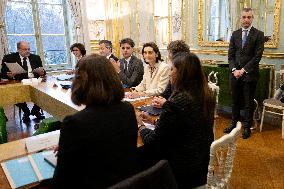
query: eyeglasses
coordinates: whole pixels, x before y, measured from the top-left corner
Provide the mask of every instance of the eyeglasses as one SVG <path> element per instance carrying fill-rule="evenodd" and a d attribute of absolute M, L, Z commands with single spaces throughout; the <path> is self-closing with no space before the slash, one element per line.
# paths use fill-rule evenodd
<path fill-rule="evenodd" d="M 72 53 L 74 51 L 80 51 L 77 49 L 72 49 Z"/>

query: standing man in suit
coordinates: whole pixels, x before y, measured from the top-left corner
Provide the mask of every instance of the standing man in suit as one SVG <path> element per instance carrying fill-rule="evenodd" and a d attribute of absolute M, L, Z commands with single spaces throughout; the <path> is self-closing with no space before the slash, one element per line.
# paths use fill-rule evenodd
<path fill-rule="evenodd" d="M 9 54 L 4 56 L 2 62 L 2 67 L 1 71 L 3 75 L 3 79 L 4 78 L 11 80 L 13 79 L 18 80 L 26 79 L 35 77 L 37 78 L 46 74 L 45 70 L 43 69 L 42 64 L 41 58 L 37 55 L 31 54 L 30 51 L 30 46 L 28 42 L 24 41 L 21 41 L 17 43 L 17 51 L 19 52 Z M 32 115 L 36 116 L 38 119 L 42 119 L 46 118 L 40 113 L 40 109 L 41 108 L 36 105 L 34 105 L 31 111 L 31 113 L 26 103 L 17 103 L 19 104 L 15 104 L 24 112 L 23 118 L 23 122 L 28 123 L 30 120 L 29 116 Z M 5 65 L 11 63 L 18 63 L 22 68 L 28 72 L 25 73 L 18 74 L 10 71 L 11 70 Z"/>
<path fill-rule="evenodd" d="M 99 41 L 99 51 L 100 55 L 107 57 L 109 60 L 117 62 L 119 60 L 116 56 L 112 54 L 112 42 L 108 40 L 103 40 Z"/>
<path fill-rule="evenodd" d="M 119 74 L 121 80 L 124 86 L 128 88 L 137 86 L 142 80 L 143 79 L 144 69 L 142 61 L 135 56 L 133 54 L 135 44 L 133 40 L 130 38 L 125 38 L 120 41 L 120 46 L 123 57 L 123 58 L 119 60 L 119 62 L 113 64 L 116 70 Z"/>
<path fill-rule="evenodd" d="M 252 125 L 253 119 L 254 103 L 254 99 L 256 87 L 259 76 L 259 63 L 262 57 L 263 52 L 264 48 L 264 33 L 258 30 L 252 26 L 253 17 L 253 13 L 251 8 L 244 8 L 241 13 L 240 21 L 242 26 L 243 27 L 233 32 L 230 42 L 228 54 L 229 68 L 231 72 L 230 77 L 230 81 L 232 96 L 232 119 L 230 124 L 224 131 L 224 133 L 229 133 L 232 129 L 236 127 L 236 123 L 240 120 L 240 113 L 241 105 L 244 104 L 244 128 L 242 137 L 245 139 L 249 138 L 251 134 L 250 128 Z"/>

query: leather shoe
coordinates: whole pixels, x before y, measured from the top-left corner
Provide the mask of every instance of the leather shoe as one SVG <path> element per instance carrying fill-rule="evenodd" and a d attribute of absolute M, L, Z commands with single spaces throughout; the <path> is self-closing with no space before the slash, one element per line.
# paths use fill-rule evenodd
<path fill-rule="evenodd" d="M 39 112 L 34 112 L 31 114 L 37 117 L 37 119 L 45 119 L 45 116 L 43 115 L 38 111 Z"/>
<path fill-rule="evenodd" d="M 246 139 L 250 137 L 251 133 L 251 132 L 250 128 L 244 128 L 242 136 L 243 139 Z"/>
<path fill-rule="evenodd" d="M 233 122 L 232 121 L 228 127 L 224 129 L 224 133 L 229 133 L 236 127 L 236 123 Z"/>
<path fill-rule="evenodd" d="M 25 114 L 24 114 L 22 118 L 22 121 L 25 123 L 29 123 L 30 121 L 29 115 Z"/>

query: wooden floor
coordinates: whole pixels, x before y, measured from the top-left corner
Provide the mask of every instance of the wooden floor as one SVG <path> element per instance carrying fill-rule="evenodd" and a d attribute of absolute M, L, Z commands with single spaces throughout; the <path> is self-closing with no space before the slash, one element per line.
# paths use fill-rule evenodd
<path fill-rule="evenodd" d="M 230 185 L 230 188 L 247 189 L 284 189 L 284 141 L 281 137 L 281 124 L 280 119 L 274 121 L 280 126 L 274 126 L 264 123 L 263 132 L 260 133 L 258 128 L 252 131 L 252 136 L 246 140 L 240 138 L 238 142 L 237 151 L 235 158 L 233 172 Z M 4 107 L 9 120 L 7 124 L 8 136 L 8 140 L 11 141 L 30 136 L 35 131 L 33 125 L 39 121 L 33 118 L 29 126 L 22 124 L 21 126 L 18 117 L 14 118 L 12 107 Z M 219 113 L 219 117 L 216 120 L 216 134 L 217 138 L 223 135 L 223 129 L 229 124 L 230 120 L 227 116 Z"/>

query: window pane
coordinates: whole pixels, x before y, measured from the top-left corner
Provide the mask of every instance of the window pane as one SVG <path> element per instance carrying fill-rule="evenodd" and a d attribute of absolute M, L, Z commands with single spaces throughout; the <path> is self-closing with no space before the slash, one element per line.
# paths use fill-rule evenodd
<path fill-rule="evenodd" d="M 61 5 L 54 5 L 40 4 L 39 7 L 39 12 L 41 23 L 41 30 L 42 34 L 64 34 L 64 24 L 63 9 Z"/>
<path fill-rule="evenodd" d="M 12 35 L 14 36 L 8 36 L 9 47 L 9 51 L 12 52 L 17 52 L 17 48 L 16 46 L 17 42 L 22 41 L 26 41 L 30 43 L 31 53 L 36 54 L 36 47 L 35 36 L 16 36 Z"/>
<path fill-rule="evenodd" d="M 31 2 L 31 0 L 13 0 L 11 1 L 23 2 Z M 10 0 L 6 1 L 8 2 L 12 0 Z"/>
<path fill-rule="evenodd" d="M 6 19 L 7 33 L 10 34 L 34 34 L 33 24 L 32 7 L 30 3 L 14 2 L 8 2 L 7 5 L 6 15 Z"/>
<path fill-rule="evenodd" d="M 62 0 L 38 0 L 38 3 L 42 3 L 53 4 L 62 4 Z"/>
<path fill-rule="evenodd" d="M 67 63 L 67 57 L 65 41 L 65 36 L 42 36 L 42 40 L 44 53 L 46 64 L 58 64 Z"/>

